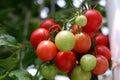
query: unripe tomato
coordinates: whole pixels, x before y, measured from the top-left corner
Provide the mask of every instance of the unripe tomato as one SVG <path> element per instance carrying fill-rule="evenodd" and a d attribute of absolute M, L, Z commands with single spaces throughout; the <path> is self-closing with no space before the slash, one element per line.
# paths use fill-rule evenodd
<path fill-rule="evenodd" d="M 82 15 L 76 17 L 75 22 L 78 26 L 85 26 L 87 24 L 87 20 L 86 16 Z"/>
<path fill-rule="evenodd" d="M 91 47 L 91 40 L 90 36 L 86 33 L 81 32 L 81 33 L 75 35 L 76 41 L 76 43 L 74 47 L 74 50 L 78 52 L 83 54 L 87 52 Z"/>
<path fill-rule="evenodd" d="M 56 61 L 55 62 L 59 70 L 60 70 L 67 73 L 71 71 L 74 67 L 76 64 L 76 58 L 74 53 L 70 51 L 71 52 L 58 52 L 57 56 L 56 57 Z"/>
<path fill-rule="evenodd" d="M 87 55 L 83 55 L 80 60 L 80 64 L 81 68 L 85 71 L 90 71 L 94 69 L 96 65 L 96 61 L 97 63 L 96 58 L 95 56 L 90 54 L 85 54 Z"/>
<path fill-rule="evenodd" d="M 45 29 L 49 30 L 51 26 L 52 26 L 57 23 L 53 20 L 55 19 L 50 18 L 46 18 L 48 19 L 43 20 L 40 25 L 39 27 L 41 28 L 45 28 Z"/>
<path fill-rule="evenodd" d="M 36 52 L 37 52 L 37 56 L 42 60 L 45 61 L 49 61 L 55 58 L 55 57 L 57 53 L 57 49 L 54 43 L 50 41 L 45 40 L 41 42 L 38 44 L 38 46 Z"/>
<path fill-rule="evenodd" d="M 100 45 L 96 46 L 96 54 L 98 55 L 102 55 L 107 58 L 108 62 L 112 61 L 111 60 L 111 54 L 110 49 L 103 45 Z"/>
<path fill-rule="evenodd" d="M 42 66 L 40 71 L 42 71 L 40 73 L 45 79 L 50 80 L 54 80 L 54 79 L 58 72 L 58 70 L 56 66 L 52 64 L 47 64 L 49 65 L 44 65 Z"/>
<path fill-rule="evenodd" d="M 87 19 L 87 23 L 83 28 L 82 26 L 83 31 L 88 32 L 94 32 L 100 29 L 102 24 L 102 16 L 99 11 L 95 10 L 87 10 L 84 15 L 85 15 Z"/>
<path fill-rule="evenodd" d="M 69 80 L 90 80 L 92 76 L 91 72 L 89 71 L 84 71 L 83 68 L 82 70 L 80 66 L 77 66 L 72 70 L 71 75 L 71 79 Z"/>
<path fill-rule="evenodd" d="M 72 50 L 74 48 L 75 42 L 76 42 L 75 37 L 72 32 L 65 30 L 64 31 L 60 31 L 56 36 L 55 39 L 55 43 L 59 51 L 63 52 L 67 52 Z"/>
<path fill-rule="evenodd" d="M 34 30 L 31 35 L 30 37 L 30 41 L 33 47 L 36 49 L 37 45 L 42 41 L 44 40 L 48 40 L 50 37 L 49 31 L 43 28 L 39 28 L 35 30 Z"/>
<path fill-rule="evenodd" d="M 97 62 L 96 66 L 92 71 L 94 74 L 99 75 L 104 74 L 107 70 L 109 65 L 107 60 L 104 56 L 100 55 L 96 55 L 96 58 Z"/>

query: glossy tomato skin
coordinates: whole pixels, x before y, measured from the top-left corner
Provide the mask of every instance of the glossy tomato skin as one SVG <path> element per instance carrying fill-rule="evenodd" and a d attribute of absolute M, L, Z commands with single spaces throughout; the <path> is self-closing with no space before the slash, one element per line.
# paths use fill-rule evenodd
<path fill-rule="evenodd" d="M 86 32 L 94 32 L 101 28 L 102 22 L 102 16 L 99 11 L 95 10 L 90 9 L 92 10 L 87 10 L 84 15 L 85 15 L 87 19 L 87 23 L 86 26 L 82 27 L 82 30 Z"/>
<path fill-rule="evenodd" d="M 96 54 L 98 55 L 102 55 L 107 58 L 108 62 L 112 61 L 111 60 L 111 54 L 110 49 L 103 45 L 100 45 L 96 46 Z"/>
<path fill-rule="evenodd" d="M 94 39 L 94 32 L 85 32 L 92 38 L 90 39 Z"/>
<path fill-rule="evenodd" d="M 107 60 L 104 56 L 100 55 L 96 55 L 96 58 L 97 62 L 96 67 L 92 70 L 92 74 L 93 73 L 97 75 L 100 75 L 105 73 L 107 70 L 109 66 L 109 64 Z"/>
<path fill-rule="evenodd" d="M 86 53 L 91 47 L 91 39 L 89 35 L 86 33 L 82 32 L 80 33 L 75 35 L 76 41 L 76 43 L 74 47 L 74 50 L 82 54 Z"/>
<path fill-rule="evenodd" d="M 37 45 L 42 41 L 44 40 L 48 40 L 50 37 L 49 31 L 43 28 L 39 28 L 35 30 L 34 30 L 31 35 L 30 37 L 30 41 L 33 47 L 36 49 Z"/>
<path fill-rule="evenodd" d="M 76 24 L 75 23 L 72 27 L 72 32 L 73 34 L 77 34 L 78 32 L 78 25 Z"/>
<path fill-rule="evenodd" d="M 71 71 L 74 67 L 76 64 L 76 59 L 75 54 L 71 51 L 69 52 L 58 52 L 56 59 L 56 62 L 55 62 L 59 70 L 63 71 L 61 72 L 66 72 L 67 73 Z"/>
<path fill-rule="evenodd" d="M 45 28 L 45 29 L 49 30 L 49 29 L 52 25 L 56 24 L 54 20 L 55 19 L 50 18 L 46 18 L 48 19 L 43 20 L 40 25 L 39 27 L 41 28 Z"/>
<path fill-rule="evenodd" d="M 97 33 L 95 37 L 96 41 L 96 45 L 104 45 L 108 47 L 109 45 L 109 40 L 108 36 L 107 36 L 102 33 Z"/>
<path fill-rule="evenodd" d="M 37 55 L 41 60 L 45 61 L 49 61 L 55 58 L 55 57 L 57 53 L 57 49 L 54 43 L 50 41 L 46 40 L 43 41 L 38 44 L 37 50 L 36 48 Z"/>

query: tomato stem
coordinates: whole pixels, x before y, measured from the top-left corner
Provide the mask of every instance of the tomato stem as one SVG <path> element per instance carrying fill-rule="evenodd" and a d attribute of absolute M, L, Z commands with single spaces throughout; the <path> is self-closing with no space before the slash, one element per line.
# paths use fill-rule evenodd
<path fill-rule="evenodd" d="M 34 77 L 35 78 L 36 78 L 39 72 L 41 66 L 40 64 Z"/>
<path fill-rule="evenodd" d="M 78 27 L 78 33 L 82 32 L 81 31 L 80 26 L 76 26 Z"/>

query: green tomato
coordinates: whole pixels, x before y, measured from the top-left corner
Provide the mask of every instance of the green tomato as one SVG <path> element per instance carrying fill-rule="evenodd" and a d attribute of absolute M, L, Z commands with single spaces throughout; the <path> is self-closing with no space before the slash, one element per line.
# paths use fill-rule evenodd
<path fill-rule="evenodd" d="M 96 65 L 96 61 L 97 63 L 95 56 L 94 56 L 90 54 L 85 54 L 87 55 L 82 56 L 81 60 L 80 58 L 80 62 L 81 68 L 85 71 L 90 71 L 94 69 Z"/>
<path fill-rule="evenodd" d="M 58 71 L 57 67 L 55 65 L 49 64 L 51 65 L 43 65 L 41 69 L 41 74 L 45 79 L 50 80 L 54 80 L 54 77 L 57 75 Z"/>
<path fill-rule="evenodd" d="M 55 39 L 55 43 L 58 49 L 59 50 L 64 52 L 71 51 L 74 47 L 76 42 L 75 37 L 72 32 L 65 30 L 64 31 L 60 31 L 56 36 Z"/>
<path fill-rule="evenodd" d="M 73 70 L 71 74 L 71 80 L 90 80 L 92 75 L 90 71 L 86 71 L 82 70 L 80 66 L 76 66 Z"/>
<path fill-rule="evenodd" d="M 85 26 L 87 24 L 87 20 L 86 16 L 82 15 L 78 16 L 77 16 L 75 20 L 75 23 L 80 26 Z"/>

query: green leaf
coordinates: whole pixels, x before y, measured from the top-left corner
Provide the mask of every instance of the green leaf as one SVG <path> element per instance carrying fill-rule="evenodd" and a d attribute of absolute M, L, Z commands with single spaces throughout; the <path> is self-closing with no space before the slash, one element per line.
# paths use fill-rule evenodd
<path fill-rule="evenodd" d="M 23 67 L 26 68 L 31 65 L 35 64 L 35 60 L 37 57 L 35 49 L 30 45 L 32 44 L 28 44 L 29 48 L 26 48 L 29 50 L 25 50 L 24 53 L 23 63 Z"/>
<path fill-rule="evenodd" d="M 14 37 L 7 34 L 0 34 L 0 46 L 6 46 L 17 47 L 17 42 L 15 38 Z"/>
<path fill-rule="evenodd" d="M 9 71 L 15 67 L 18 61 L 18 59 L 17 58 L 9 57 L 6 59 L 0 59 L 0 67 L 1 67 L 7 70 L 8 71 Z"/>
<path fill-rule="evenodd" d="M 13 71 L 9 74 L 10 79 L 11 77 L 12 79 L 13 80 L 32 80 L 32 76 L 25 70 L 15 70 Z"/>
<path fill-rule="evenodd" d="M 0 34 L 0 59 L 5 59 L 12 55 L 14 53 L 18 53 L 18 51 L 20 48 L 21 47 L 19 43 L 17 43 L 16 39 L 14 37 L 7 34 Z"/>

